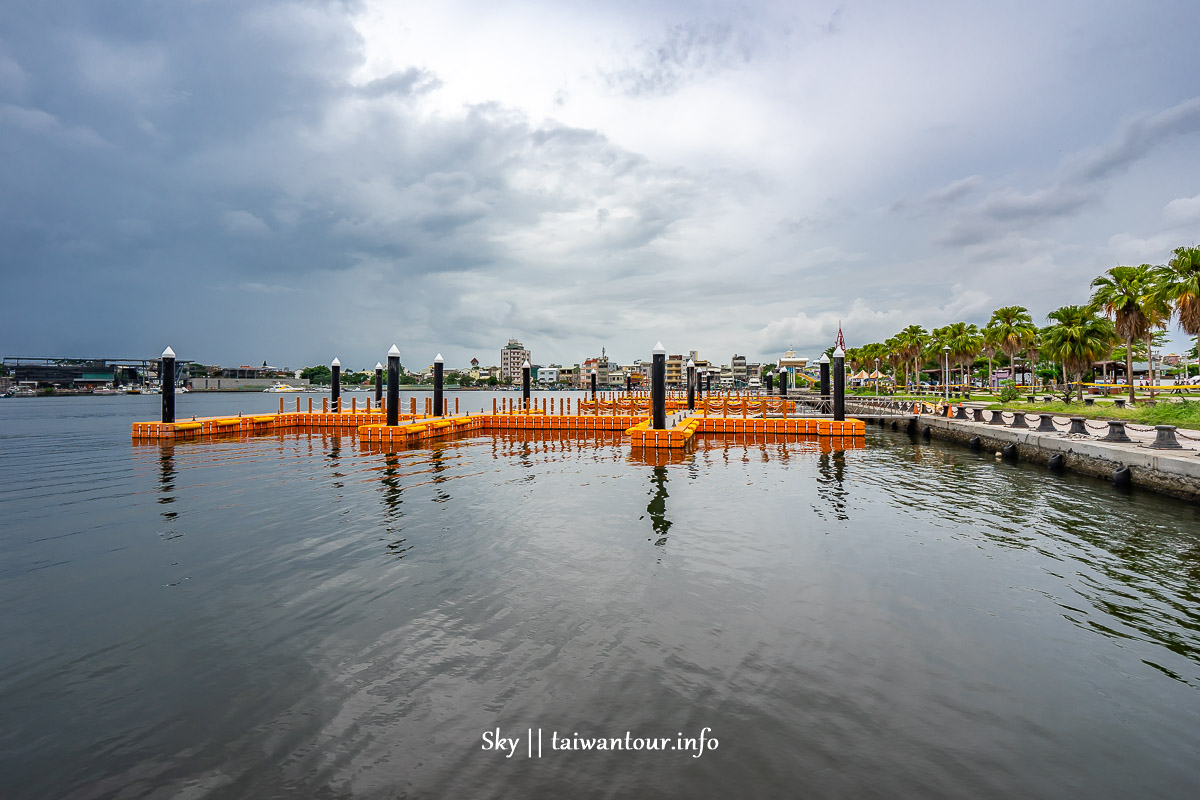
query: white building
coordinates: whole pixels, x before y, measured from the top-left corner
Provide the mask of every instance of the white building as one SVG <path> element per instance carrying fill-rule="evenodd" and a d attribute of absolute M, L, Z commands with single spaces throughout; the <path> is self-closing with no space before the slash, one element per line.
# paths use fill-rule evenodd
<path fill-rule="evenodd" d="M 525 349 L 521 343 L 515 339 L 510 339 L 507 344 L 500 352 L 500 368 L 502 379 L 507 378 L 517 383 L 521 380 L 522 366 L 527 359 L 532 364 L 531 352 Z"/>

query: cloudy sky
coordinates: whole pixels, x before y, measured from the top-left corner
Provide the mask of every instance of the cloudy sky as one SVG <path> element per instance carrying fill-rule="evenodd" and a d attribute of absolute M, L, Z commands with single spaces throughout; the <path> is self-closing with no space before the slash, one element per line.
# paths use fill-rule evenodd
<path fill-rule="evenodd" d="M 880 340 L 911 323 L 984 322 L 998 305 L 1026 304 L 1039 322 L 1057 305 L 1085 300 L 1091 278 L 1115 264 L 1163 263 L 1174 247 L 1200 240 L 1200 71 L 1194 62 L 1200 3 L 1181 2 L 652 2 L 314 2 L 44 0 L 0 9 L 0 349 L 7 355 L 144 355 L 172 345 L 182 358 L 221 363 L 374 365 L 394 341 L 411 367 L 444 353 L 451 367 L 475 357 L 492 364 L 509 336 L 523 340 L 539 363 L 572 363 L 606 348 L 620 362 L 646 357 L 655 342 L 724 362 L 735 352 L 770 361 L 790 345 L 809 355 L 830 344 L 840 319 L 850 345 Z"/>

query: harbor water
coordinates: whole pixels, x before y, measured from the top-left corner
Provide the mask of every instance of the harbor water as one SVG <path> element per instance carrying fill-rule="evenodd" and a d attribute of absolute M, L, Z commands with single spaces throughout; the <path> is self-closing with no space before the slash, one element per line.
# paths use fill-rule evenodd
<path fill-rule="evenodd" d="M 869 425 L 864 447 L 838 451 L 813 440 L 703 436 L 686 454 L 659 458 L 639 455 L 618 435 L 479 434 L 414 448 L 365 446 L 352 434 L 290 432 L 166 444 L 130 442 L 130 422 L 158 418 L 157 396 L 0 399 L 0 798 L 780 797 L 1185 798 L 1200 796 L 1200 514 L 1192 503 L 1039 468 Z M 176 399 L 179 417 L 275 411 L 278 395 L 184 395 Z M 491 410 L 492 393 L 463 392 L 462 411 Z"/>

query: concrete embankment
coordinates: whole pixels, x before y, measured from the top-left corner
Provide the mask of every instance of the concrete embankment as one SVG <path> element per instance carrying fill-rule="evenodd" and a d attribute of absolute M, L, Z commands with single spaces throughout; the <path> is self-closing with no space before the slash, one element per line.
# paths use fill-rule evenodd
<path fill-rule="evenodd" d="M 1088 435 L 1061 433 L 1047 433 L 1009 428 L 978 422 L 924 414 L 916 418 L 917 432 L 922 433 L 927 427 L 931 436 L 956 441 L 967 445 L 977 436 L 980 449 L 1002 453 L 1006 445 L 1013 445 L 1020 460 L 1049 465 L 1053 456 L 1060 456 L 1062 468 L 1111 479 L 1123 468 L 1128 468 L 1128 474 L 1115 477 L 1118 481 L 1127 478 L 1132 484 L 1188 499 L 1200 499 L 1200 456 L 1195 449 L 1159 450 L 1138 442 L 1124 443 L 1107 442 Z"/>

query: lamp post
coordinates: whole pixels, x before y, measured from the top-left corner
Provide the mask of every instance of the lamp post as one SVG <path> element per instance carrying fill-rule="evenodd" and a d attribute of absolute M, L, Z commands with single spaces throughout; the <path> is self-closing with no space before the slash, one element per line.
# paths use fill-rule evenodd
<path fill-rule="evenodd" d="M 949 361 L 948 361 L 950 349 L 948 345 L 943 345 L 944 361 L 944 369 L 943 373 L 944 393 L 945 399 L 948 403 L 949 397 Z"/>

